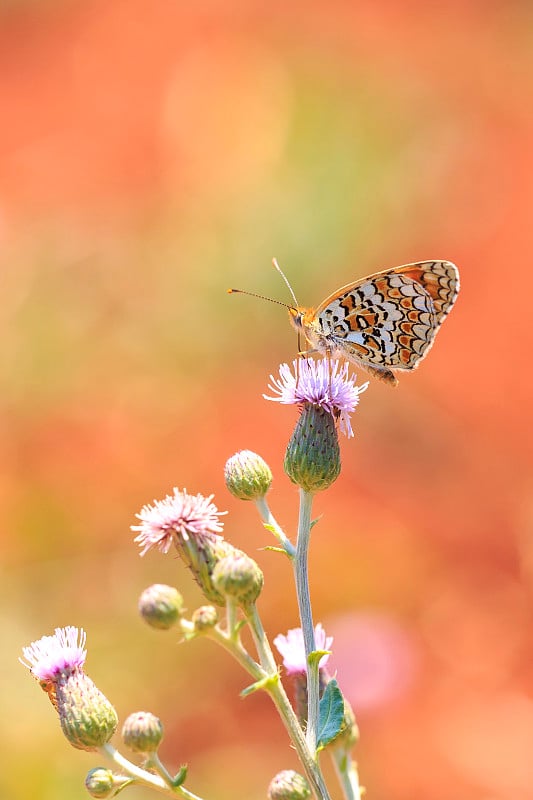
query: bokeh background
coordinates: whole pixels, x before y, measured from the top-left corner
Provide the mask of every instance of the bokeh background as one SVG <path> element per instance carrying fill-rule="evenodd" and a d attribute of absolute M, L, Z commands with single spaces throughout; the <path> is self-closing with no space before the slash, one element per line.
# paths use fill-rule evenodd
<path fill-rule="evenodd" d="M 82 798 L 84 773 L 102 759 L 70 749 L 44 696 L 16 660 L 22 646 L 61 625 L 83 625 L 89 636 L 88 672 L 125 717 L 131 710 L 151 710 L 163 717 L 168 734 L 162 751 L 171 768 L 189 762 L 189 788 L 207 799 L 262 798 L 275 771 L 298 765 L 274 710 L 263 696 L 238 699 L 249 678 L 206 641 L 183 645 L 142 625 L 136 613 L 137 596 L 152 581 L 178 584 L 191 611 L 202 599 L 179 561 L 153 553 L 140 560 L 129 529 L 140 506 L 178 487 L 214 495 L 219 508 L 228 510 L 226 536 L 259 560 L 267 582 L 259 606 L 270 636 L 298 624 L 289 567 L 281 556 L 260 549 L 271 542 L 251 505 L 234 500 L 223 487 L 225 458 L 243 447 L 261 452 L 275 472 L 271 508 L 290 533 L 295 529 L 298 496 L 282 470 L 283 453 L 296 413 L 262 399 L 270 373 L 295 356 L 296 342 L 282 308 L 224 292 L 231 285 L 287 300 L 287 290 L 269 263 L 277 255 L 303 305 L 315 305 L 335 288 L 373 271 L 428 257 L 451 259 L 461 268 L 462 292 L 427 361 L 394 390 L 373 382 L 355 415 L 356 439 L 342 442 L 343 473 L 333 488 L 317 499 L 311 566 L 315 615 L 335 637 L 333 666 L 358 715 L 362 737 L 356 753 L 370 800 L 525 800 L 533 797 L 533 629 L 531 273 L 533 5 L 525 0 L 452 0 L 444 4 L 407 0 L 304 2 L 133 0 L 3 0 L 0 7 L 0 338 L 2 610 L 0 745 L 10 764 L 0 771 L 0 796 L 14 800 Z"/>

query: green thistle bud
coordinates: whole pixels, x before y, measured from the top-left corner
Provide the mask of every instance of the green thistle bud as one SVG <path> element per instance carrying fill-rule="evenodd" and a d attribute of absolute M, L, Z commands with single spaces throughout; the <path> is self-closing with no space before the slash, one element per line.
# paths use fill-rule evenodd
<path fill-rule="evenodd" d="M 225 469 L 225 480 L 228 490 L 237 498 L 243 500 L 256 500 L 265 496 L 272 483 L 272 473 L 267 463 L 258 455 L 248 450 L 244 450 L 237 453 L 226 462 Z"/>
<path fill-rule="evenodd" d="M 297 716 L 301 726 L 305 729 L 307 722 L 308 701 L 307 684 L 307 677 L 305 673 L 298 672 L 292 675 L 293 680 L 294 704 Z M 322 692 L 324 687 L 320 686 L 320 695 Z M 321 676 L 321 671 L 319 671 L 319 681 Z"/>
<path fill-rule="evenodd" d="M 214 627 L 218 621 L 218 613 L 216 607 L 209 605 L 205 605 L 195 609 L 192 615 L 192 620 L 195 632 L 201 632 Z"/>
<path fill-rule="evenodd" d="M 138 605 L 139 611 L 144 620 L 152 627 L 158 629 L 170 629 L 176 622 L 179 618 L 183 607 L 183 599 L 180 593 L 173 587 L 162 584 L 154 584 L 143 591 L 140 596 Z"/>
<path fill-rule="evenodd" d="M 338 738 L 334 740 L 335 744 L 342 740 L 347 750 L 351 749 L 354 744 L 359 740 L 359 730 L 354 712 L 350 703 L 344 697 L 344 715 L 342 728 Z"/>
<path fill-rule="evenodd" d="M 311 790 L 305 778 L 298 773 L 292 770 L 285 770 L 280 772 L 274 777 L 269 786 L 267 794 L 268 800 L 307 800 L 311 795 Z"/>
<path fill-rule="evenodd" d="M 144 753 L 152 753 L 157 751 L 163 737 L 163 726 L 161 720 L 149 712 L 136 712 L 129 715 L 125 721 L 122 730 L 122 737 L 124 742 L 128 748 L 135 752 Z"/>
<path fill-rule="evenodd" d="M 341 470 L 340 451 L 335 420 L 332 414 L 320 407 L 309 403 L 305 403 L 287 448 L 284 463 L 285 470 L 291 481 L 306 491 L 312 493 L 327 489 L 337 478 Z"/>
<path fill-rule="evenodd" d="M 114 774 L 111 770 L 102 767 L 98 767 L 89 771 L 85 780 L 85 786 L 90 796 L 99 800 L 103 800 L 115 794 L 118 788 L 131 780 L 130 778 L 123 776 Z"/>
<path fill-rule="evenodd" d="M 217 590 L 224 595 L 235 598 L 240 605 L 248 605 L 255 602 L 263 587 L 263 575 L 257 563 L 243 552 L 236 550 L 235 553 L 220 560 L 216 565 L 213 571 L 213 582 Z"/>
<path fill-rule="evenodd" d="M 189 568 L 208 601 L 217 605 L 224 606 L 226 601 L 224 596 L 214 585 L 212 578 L 213 571 L 218 561 L 230 555 L 240 552 L 220 536 L 216 535 L 194 536 L 178 536 L 176 546 L 180 556 Z"/>
<path fill-rule="evenodd" d="M 55 684 L 57 708 L 63 733 L 71 744 L 78 749 L 92 751 L 105 744 L 111 739 L 118 723 L 118 719 L 116 711 L 107 699 L 88 676 L 81 669 L 76 671 L 60 676 Z"/>

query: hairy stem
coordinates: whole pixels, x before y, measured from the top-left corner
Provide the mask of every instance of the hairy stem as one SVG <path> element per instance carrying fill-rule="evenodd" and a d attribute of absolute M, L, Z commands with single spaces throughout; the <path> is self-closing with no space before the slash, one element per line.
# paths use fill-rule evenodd
<path fill-rule="evenodd" d="M 271 512 L 267 502 L 265 496 L 256 499 L 255 502 L 263 522 L 271 528 L 274 534 L 289 557 L 293 557 L 295 553 L 295 549 L 292 543 L 277 522 Z"/>
<path fill-rule="evenodd" d="M 319 708 L 319 663 L 317 659 L 309 659 L 310 654 L 314 652 L 316 648 L 310 596 L 308 572 L 308 554 L 311 530 L 311 516 L 313 495 L 300 488 L 300 506 L 296 554 L 293 564 L 295 576 L 298 604 L 305 648 L 306 660 L 308 705 L 306 737 L 309 749 L 314 754 L 316 750 Z"/>
<path fill-rule="evenodd" d="M 168 779 L 161 776 L 150 773 L 128 760 L 118 751 L 113 746 L 108 743 L 99 748 L 99 752 L 106 755 L 116 764 L 129 775 L 135 779 L 135 783 L 147 786 L 169 797 L 174 797 L 179 796 L 187 800 L 202 800 L 202 798 L 189 791 L 182 786 L 178 787 L 172 787 Z M 168 777 L 168 773 L 164 769 L 164 774 Z"/>
<path fill-rule="evenodd" d="M 314 751 L 310 750 L 303 732 L 293 708 L 288 698 L 278 673 L 277 666 L 255 605 L 253 605 L 244 610 L 246 614 L 262 666 L 272 678 L 264 688 L 268 692 L 276 706 L 301 761 L 312 789 L 319 800 L 331 800 L 323 777 L 318 764 L 314 757 Z"/>

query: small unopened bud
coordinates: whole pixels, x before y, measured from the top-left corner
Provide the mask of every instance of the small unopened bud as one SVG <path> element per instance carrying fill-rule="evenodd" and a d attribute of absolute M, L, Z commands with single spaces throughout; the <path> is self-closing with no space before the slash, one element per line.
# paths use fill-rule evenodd
<path fill-rule="evenodd" d="M 288 445 L 284 462 L 285 471 L 293 483 L 310 493 L 325 490 L 335 481 L 341 471 L 340 452 L 336 424 L 332 414 L 320 407 L 307 402 L 303 407 L 302 411 Z"/>
<path fill-rule="evenodd" d="M 89 771 L 85 780 L 85 785 L 89 795 L 97 800 L 103 800 L 114 795 L 120 787 L 131 780 L 131 778 L 113 773 L 110 769 L 98 767 Z"/>
<path fill-rule="evenodd" d="M 90 751 L 102 746 L 110 740 L 118 723 L 117 713 L 111 704 L 88 676 L 81 669 L 58 678 L 55 686 L 57 707 L 63 733 L 71 744 L 78 749 Z"/>
<path fill-rule="evenodd" d="M 243 500 L 256 500 L 264 496 L 270 488 L 272 481 L 272 473 L 267 463 L 260 456 L 249 450 L 243 450 L 228 459 L 225 466 L 225 480 L 228 490 L 237 498 Z"/>
<path fill-rule="evenodd" d="M 292 770 L 285 770 L 280 772 L 274 777 L 269 786 L 267 794 L 268 800 L 307 800 L 311 795 L 311 790 L 305 778 L 298 773 Z"/>
<path fill-rule="evenodd" d="M 143 591 L 139 598 L 138 607 L 143 619 L 152 627 L 158 629 L 170 629 L 176 622 L 179 618 L 183 607 L 183 598 L 176 588 L 163 584 L 154 584 Z"/>
<path fill-rule="evenodd" d="M 161 721 L 154 715 L 149 712 L 136 712 L 129 715 L 125 721 L 122 730 L 122 737 L 126 746 L 134 752 L 145 753 L 151 753 L 157 750 L 163 737 L 163 726 Z"/>
<path fill-rule="evenodd" d="M 338 738 L 334 740 L 335 745 L 340 740 L 342 741 L 348 751 L 359 739 L 359 730 L 353 709 L 350 703 L 344 697 L 344 715 L 342 728 Z"/>
<path fill-rule="evenodd" d="M 216 607 L 209 605 L 205 605 L 195 609 L 192 615 L 192 620 L 195 632 L 201 632 L 214 627 L 218 621 L 218 613 Z"/>
<path fill-rule="evenodd" d="M 213 584 L 223 595 L 235 598 L 239 604 L 248 605 L 255 602 L 263 587 L 263 575 L 257 563 L 240 550 L 220 560 L 216 565 L 213 571 Z"/>
<path fill-rule="evenodd" d="M 178 552 L 191 571 L 207 600 L 217 605 L 224 606 L 226 601 L 224 596 L 215 586 L 212 579 L 213 570 L 219 561 L 229 555 L 240 552 L 228 542 L 220 536 L 195 536 L 179 537 L 177 544 Z"/>

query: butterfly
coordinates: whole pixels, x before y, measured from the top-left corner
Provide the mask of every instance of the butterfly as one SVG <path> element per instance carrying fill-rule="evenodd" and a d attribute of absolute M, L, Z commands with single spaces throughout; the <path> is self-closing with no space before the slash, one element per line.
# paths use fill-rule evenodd
<path fill-rule="evenodd" d="M 415 369 L 428 352 L 440 327 L 456 300 L 460 287 L 458 268 L 449 261 L 434 260 L 418 262 L 382 271 L 360 279 L 339 289 L 323 301 L 316 309 L 300 307 L 297 303 L 289 283 L 274 259 L 274 265 L 281 273 L 287 284 L 295 302 L 295 306 L 287 306 L 291 323 L 305 338 L 311 347 L 310 352 L 319 352 L 334 358 L 341 357 L 365 370 L 372 376 L 394 386 L 399 382 L 394 371 L 409 371 Z"/>

